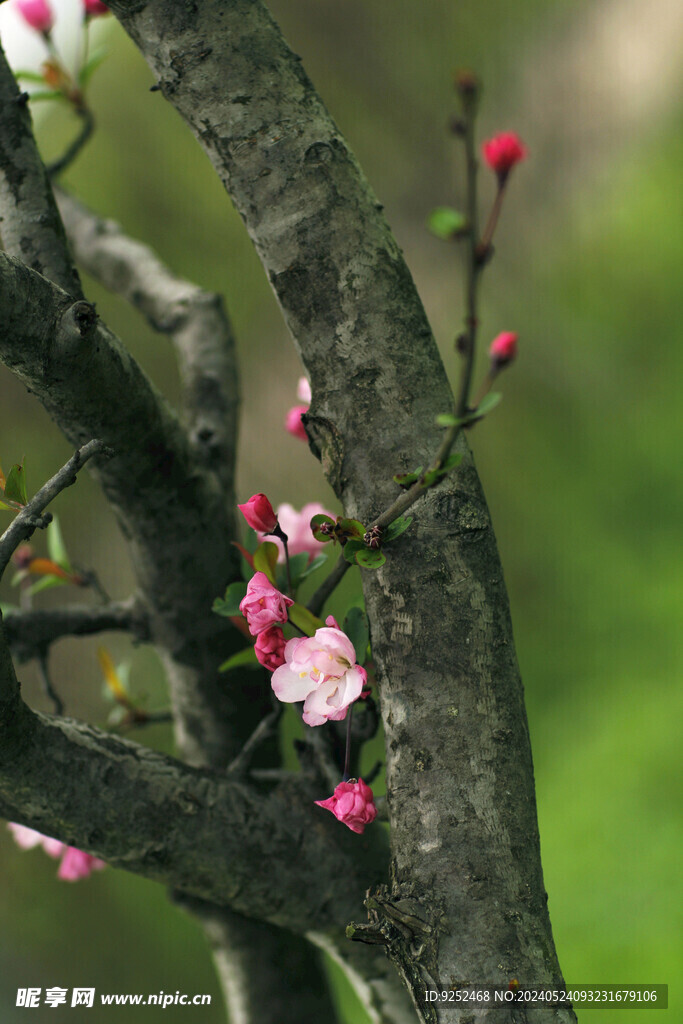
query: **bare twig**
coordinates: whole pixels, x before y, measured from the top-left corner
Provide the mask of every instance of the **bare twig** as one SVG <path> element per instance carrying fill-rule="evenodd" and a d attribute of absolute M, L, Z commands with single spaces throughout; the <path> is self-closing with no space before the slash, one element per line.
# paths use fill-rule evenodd
<path fill-rule="evenodd" d="M 273 709 L 258 725 L 246 742 L 239 753 L 226 769 L 227 775 L 244 775 L 256 750 L 265 740 L 274 735 L 283 712 L 283 705 L 278 701 Z"/>
<path fill-rule="evenodd" d="M 69 461 L 41 488 L 15 518 L 0 539 L 0 578 L 1 578 L 13 553 L 21 542 L 28 540 L 36 529 L 46 527 L 51 520 L 51 516 L 43 516 L 42 514 L 51 501 L 64 489 L 75 482 L 78 471 L 94 456 L 102 454 L 109 451 L 101 440 L 92 440 L 76 451 Z"/>
<path fill-rule="evenodd" d="M 46 651 L 42 651 L 38 658 L 38 665 L 39 673 L 44 692 L 48 698 L 52 701 L 54 708 L 54 714 L 61 716 L 64 712 L 64 704 L 61 698 L 55 690 L 50 677 L 49 670 L 48 656 Z"/>
<path fill-rule="evenodd" d="M 307 605 L 308 609 L 315 615 L 319 615 L 326 602 L 347 571 L 352 566 L 341 554 L 335 566 L 312 596 Z"/>
<path fill-rule="evenodd" d="M 82 120 L 81 131 L 67 148 L 61 157 L 47 166 L 47 172 L 51 179 L 55 179 L 60 174 L 74 161 L 93 133 L 95 126 L 95 119 L 90 109 L 84 106 L 76 107 L 76 112 Z"/>

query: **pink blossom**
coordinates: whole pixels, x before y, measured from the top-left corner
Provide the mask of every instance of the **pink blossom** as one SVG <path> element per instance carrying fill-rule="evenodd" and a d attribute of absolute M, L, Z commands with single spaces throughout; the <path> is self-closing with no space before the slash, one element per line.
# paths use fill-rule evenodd
<path fill-rule="evenodd" d="M 73 847 L 67 847 L 57 873 L 57 877 L 66 881 L 76 881 L 88 877 L 94 870 L 103 870 L 106 866 L 105 862 L 85 852 Z"/>
<path fill-rule="evenodd" d="M 497 369 L 499 369 L 509 364 L 515 359 L 517 352 L 518 333 L 508 331 L 500 333 L 492 342 L 489 348 L 489 354 Z"/>
<path fill-rule="evenodd" d="M 302 553 L 308 553 L 311 560 L 326 547 L 314 538 L 310 526 L 310 522 L 313 516 L 324 513 L 334 519 L 334 514 L 325 509 L 320 503 L 307 503 L 298 513 L 291 504 L 284 503 L 277 507 L 277 517 L 281 528 L 288 538 L 288 548 L 290 556 Z M 279 551 L 278 562 L 284 562 L 284 544 L 275 536 L 272 540 L 278 547 Z"/>
<path fill-rule="evenodd" d="M 101 0 L 83 0 L 84 12 L 86 16 L 93 17 L 108 14 L 109 10 L 108 6 L 101 2 Z"/>
<path fill-rule="evenodd" d="M 87 877 L 94 870 L 100 870 L 107 866 L 105 862 L 74 847 L 68 846 L 62 842 L 44 835 L 30 828 L 14 823 L 8 823 L 8 828 L 11 832 L 16 843 L 24 850 L 32 849 L 40 845 L 49 856 L 55 859 L 61 858 L 61 862 L 56 876 L 63 880 L 73 881 Z"/>
<path fill-rule="evenodd" d="M 371 788 L 360 779 L 341 783 L 335 788 L 333 796 L 323 801 L 315 801 L 316 804 L 332 812 L 338 820 L 346 824 L 348 828 L 357 833 L 362 834 L 366 825 L 370 823 L 375 819 L 377 812 Z"/>
<path fill-rule="evenodd" d="M 256 572 L 248 584 L 246 594 L 239 606 L 241 612 L 247 620 L 250 633 L 255 636 L 274 624 L 286 622 L 288 617 L 287 608 L 294 603 L 292 599 L 284 595 L 276 589 L 263 572 Z"/>
<path fill-rule="evenodd" d="M 308 442 L 308 437 L 301 418 L 303 414 L 307 412 L 309 407 L 308 405 L 297 405 L 288 411 L 285 418 L 285 429 L 293 436 Z"/>
<path fill-rule="evenodd" d="M 500 179 L 505 179 L 514 165 L 526 157 L 528 152 L 518 135 L 513 132 L 503 132 L 482 143 L 482 151 L 484 159 L 488 166 L 497 173 Z"/>
<path fill-rule="evenodd" d="M 256 531 L 269 534 L 277 527 L 277 517 L 268 498 L 262 492 L 252 496 L 247 503 L 238 506 L 249 526 Z"/>
<path fill-rule="evenodd" d="M 306 376 L 301 376 L 298 381 L 297 386 L 297 397 L 300 402 L 310 404 L 312 399 L 312 395 L 310 383 Z"/>
<path fill-rule="evenodd" d="M 54 19 L 53 13 L 47 0 L 16 0 L 16 7 L 24 20 L 28 25 L 36 31 L 43 33 L 49 33 L 53 27 Z"/>
<path fill-rule="evenodd" d="M 273 625 L 260 632 L 257 636 L 254 649 L 259 663 L 272 672 L 286 662 L 284 653 L 286 642 L 281 627 Z"/>
<path fill-rule="evenodd" d="M 366 671 L 356 663 L 356 655 L 352 642 L 340 629 L 328 626 L 318 629 L 313 637 L 297 638 L 288 641 L 285 648 L 285 664 L 274 671 L 271 682 L 272 688 L 279 700 L 288 703 L 304 701 L 303 721 L 310 726 L 319 726 L 329 719 L 335 721 L 344 719 L 350 704 L 359 698 L 366 681 Z"/>

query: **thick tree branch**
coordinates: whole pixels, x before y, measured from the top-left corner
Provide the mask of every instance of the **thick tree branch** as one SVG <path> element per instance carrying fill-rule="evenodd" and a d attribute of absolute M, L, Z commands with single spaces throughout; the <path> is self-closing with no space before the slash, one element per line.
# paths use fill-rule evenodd
<path fill-rule="evenodd" d="M 53 196 L 49 178 L 34 141 L 26 93 L 22 95 L 0 47 L 0 208 L 2 215 L 0 234 L 5 249 L 64 289 L 75 298 L 83 298 L 80 281 L 69 252 L 63 227 Z"/>
<path fill-rule="evenodd" d="M 28 660 L 45 650 L 54 642 L 64 637 L 90 635 L 107 631 L 124 631 L 139 641 L 149 641 L 149 625 L 143 604 L 135 597 L 126 601 L 116 602 L 103 606 L 71 605 L 60 609 L 23 611 L 12 609 L 5 609 L 3 618 L 5 635 L 14 657 L 20 662 Z"/>
<path fill-rule="evenodd" d="M 183 389 L 183 401 L 190 439 L 203 465 L 214 470 L 232 495 L 239 406 L 239 390 L 234 336 L 221 296 L 204 291 L 196 285 L 176 277 L 149 247 L 125 235 L 117 223 L 101 218 L 59 188 L 56 197 L 68 236 L 79 264 L 106 287 L 124 298 L 142 313 L 153 328 L 171 336 L 178 357 Z"/>
<path fill-rule="evenodd" d="M 511 977 L 553 984 L 561 979 L 553 944 L 542 877 L 529 738 L 501 568 L 485 501 L 471 459 L 466 458 L 458 475 L 427 494 L 416 508 L 417 521 L 393 548 L 385 567 L 363 577 L 387 743 L 387 780 L 392 829 L 392 890 L 375 898 L 391 954 L 418 1001 L 427 979 L 444 988 L 454 979 L 507 983 Z M 428 324 L 402 256 L 352 155 L 265 8 L 258 0 L 201 0 L 181 10 L 169 0 L 112 0 L 111 6 L 152 66 L 163 92 L 192 126 L 244 219 L 309 372 L 314 394 L 306 429 L 345 510 L 367 523 L 397 496 L 391 473 L 424 465 L 440 442 L 433 415 L 453 408 L 453 399 Z M 471 1012 L 422 1009 L 424 1020 L 464 1020 Z M 575 1019 L 570 1010 L 538 1010 L 539 1022 Z M 416 933 L 396 920 L 420 922 Z"/>

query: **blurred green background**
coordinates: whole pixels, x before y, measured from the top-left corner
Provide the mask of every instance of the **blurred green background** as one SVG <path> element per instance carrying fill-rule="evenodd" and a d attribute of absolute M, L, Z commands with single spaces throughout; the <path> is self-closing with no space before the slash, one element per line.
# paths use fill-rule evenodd
<path fill-rule="evenodd" d="M 457 369 L 451 341 L 462 317 L 462 279 L 456 250 L 428 235 L 423 224 L 430 208 L 461 199 L 462 163 L 446 125 L 454 107 L 451 84 L 454 68 L 471 66 L 486 84 L 480 122 L 482 138 L 507 128 L 522 135 L 531 156 L 515 173 L 482 292 L 482 339 L 508 329 L 520 332 L 520 356 L 502 383 L 506 401 L 471 439 L 495 523 L 507 580 L 531 727 L 546 886 L 560 962 L 568 982 L 676 982 L 681 961 L 678 853 L 680 849 L 681 569 L 680 381 L 683 358 L 673 330 L 680 316 L 681 217 L 680 52 L 683 10 L 671 0 L 408 2 L 404 0 L 276 0 L 270 5 L 366 171 L 406 254 L 452 378 Z M 242 352 L 243 398 L 239 495 L 266 490 L 274 503 L 318 501 L 337 507 L 315 459 L 280 427 L 302 371 L 256 256 L 211 167 L 173 109 L 151 87 L 150 72 L 114 22 L 95 26 L 111 53 L 91 84 L 99 132 L 65 180 L 82 199 L 155 247 L 177 273 L 225 294 Z M 163 888 L 111 869 L 73 886 L 55 881 L 55 864 L 39 852 L 22 853 L 0 829 L 0 1001 L 3 1022 L 22 1019 L 14 1005 L 17 986 L 96 986 L 99 992 L 213 992 L 214 1005 L 195 1014 L 208 1024 L 225 1020 L 207 947 L 198 925 L 168 903 Z M 54 503 L 73 559 L 96 570 L 113 597 L 126 597 L 134 583 L 115 524 L 92 482 L 84 477 Z M 24 455 L 33 490 L 67 458 L 70 450 L 37 403 L 1 368 L 0 461 L 5 469 Z M 107 718 L 94 641 L 63 641 L 53 651 L 52 674 L 71 714 L 101 723 Z M 168 346 L 118 300 L 87 280 L 88 295 L 173 402 L 178 380 Z M 131 686 L 155 708 L 165 705 L 163 679 L 154 654 L 113 635 L 103 639 L 116 661 L 131 661 Z M 43 152 L 57 155 L 76 127 L 67 112 L 35 110 Z M 32 665 L 19 671 L 32 706 L 48 710 Z M 126 1010 L 126 1021 L 153 1023 L 184 1011 Z M 75 596 L 57 588 L 35 599 L 46 608 Z M 170 750 L 170 734 L 160 727 L 139 738 Z M 66 1020 L 67 1011 L 39 1008 L 32 1019 Z M 365 1019 L 340 988 L 348 1021 Z M 683 1020 L 675 988 L 667 1019 Z M 621 1012 L 604 1011 L 601 1024 L 622 1020 Z M 16 592 L 3 584 L 2 601 L 16 601 Z M 492 181 L 483 180 L 484 202 L 491 200 Z M 637 1020 L 663 1019 L 641 1010 Z"/>

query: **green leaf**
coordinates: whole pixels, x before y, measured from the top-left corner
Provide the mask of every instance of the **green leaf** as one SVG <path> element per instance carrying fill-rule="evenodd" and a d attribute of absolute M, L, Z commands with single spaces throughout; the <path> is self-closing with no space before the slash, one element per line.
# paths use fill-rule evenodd
<path fill-rule="evenodd" d="M 363 568 L 372 570 L 377 569 L 383 565 L 386 561 L 386 557 L 382 551 L 364 548 L 356 552 L 355 557 L 356 563 Z"/>
<path fill-rule="evenodd" d="M 424 484 L 425 488 L 429 488 L 435 484 L 441 479 L 443 475 L 440 470 L 431 470 L 425 474 L 424 479 Z"/>
<path fill-rule="evenodd" d="M 68 557 L 60 527 L 58 517 L 54 516 L 47 530 L 47 545 L 49 555 L 52 561 L 68 572 L 73 571 Z"/>
<path fill-rule="evenodd" d="M 323 627 L 323 622 L 318 618 L 304 606 L 297 603 L 295 603 L 288 608 L 289 620 L 304 633 L 308 636 L 313 636 L 316 630 Z"/>
<path fill-rule="evenodd" d="M 343 549 L 343 556 L 347 562 L 353 565 L 357 564 L 356 561 L 356 553 L 361 550 L 365 550 L 365 546 L 361 541 L 355 540 L 348 540 Z"/>
<path fill-rule="evenodd" d="M 393 480 L 403 488 L 408 488 L 418 481 L 423 471 L 423 467 L 422 466 L 410 473 L 394 475 Z"/>
<path fill-rule="evenodd" d="M 29 93 L 29 100 L 34 101 L 56 100 L 58 101 L 69 102 L 62 92 L 53 90 L 40 90 Z"/>
<path fill-rule="evenodd" d="M 459 418 L 450 413 L 438 414 L 435 421 L 438 426 L 445 427 L 452 427 L 461 425 L 468 421 L 466 418 Z"/>
<path fill-rule="evenodd" d="M 302 581 L 320 568 L 327 563 L 329 557 L 325 554 L 320 554 L 315 557 L 304 571 L 300 573 L 298 579 L 300 583 Z"/>
<path fill-rule="evenodd" d="M 14 72 L 16 78 L 19 79 L 39 84 L 44 84 L 44 79 L 42 75 L 33 71 L 21 69 Z"/>
<path fill-rule="evenodd" d="M 365 526 L 358 520 L 346 518 L 339 518 L 337 521 L 337 527 L 351 539 L 357 538 L 362 539 L 366 531 Z"/>
<path fill-rule="evenodd" d="M 78 84 L 83 88 L 87 85 L 92 76 L 95 71 L 101 64 L 108 55 L 108 50 L 101 48 L 93 53 L 92 55 L 80 71 L 78 75 Z"/>
<path fill-rule="evenodd" d="M 265 541 L 259 545 L 253 555 L 254 567 L 255 571 L 259 571 L 264 573 L 272 584 L 275 585 L 276 573 L 275 569 L 279 553 L 278 546 L 271 542 Z"/>
<path fill-rule="evenodd" d="M 463 214 L 451 207 L 438 207 L 431 211 L 427 220 L 427 227 L 434 235 L 449 242 L 467 229 L 467 221 Z"/>
<path fill-rule="evenodd" d="M 303 552 L 290 557 L 289 561 L 290 571 L 293 583 L 300 578 L 302 573 L 307 567 L 309 559 L 309 555 L 307 552 Z"/>
<path fill-rule="evenodd" d="M 20 510 L 14 505 L 7 504 L 0 499 L 0 509 L 15 512 L 15 513 Z"/>
<path fill-rule="evenodd" d="M 254 647 L 250 646 L 238 652 L 230 657 L 218 667 L 220 672 L 226 672 L 239 667 L 250 667 L 255 668 L 259 666 Z"/>
<path fill-rule="evenodd" d="M 247 527 L 245 533 L 244 546 L 249 553 L 253 555 L 259 544 L 259 538 L 256 532 L 251 527 Z"/>
<path fill-rule="evenodd" d="M 334 536 L 323 533 L 319 530 L 322 525 L 334 526 L 334 520 L 330 517 L 324 514 L 318 514 L 313 516 L 310 522 L 310 526 L 314 536 L 319 542 L 324 543 L 334 540 Z"/>
<path fill-rule="evenodd" d="M 364 610 L 358 606 L 353 606 L 348 611 L 343 622 L 342 628 L 353 644 L 356 654 L 357 663 L 363 665 L 366 659 L 369 640 L 369 625 L 367 616 Z"/>
<path fill-rule="evenodd" d="M 472 415 L 470 419 L 479 419 L 486 415 L 502 401 L 502 393 L 492 392 L 483 398 Z"/>
<path fill-rule="evenodd" d="M 17 502 L 23 506 L 27 505 L 28 497 L 27 499 L 26 482 L 23 461 L 21 465 L 17 464 L 13 465 L 8 474 L 5 487 L 5 496 L 7 500 Z"/>
<path fill-rule="evenodd" d="M 212 607 L 212 611 L 219 615 L 227 617 L 236 616 L 241 614 L 239 606 L 246 594 L 248 584 L 238 581 L 230 584 L 226 589 L 224 598 L 216 598 Z"/>
<path fill-rule="evenodd" d="M 42 577 L 30 586 L 27 589 L 27 593 L 32 596 L 44 590 L 57 586 L 68 585 L 69 581 L 56 576 L 51 575 Z"/>
<path fill-rule="evenodd" d="M 392 522 L 384 531 L 382 537 L 382 544 L 393 540 L 402 534 L 411 524 L 414 518 L 401 516 Z"/>
<path fill-rule="evenodd" d="M 441 468 L 444 474 L 457 467 L 461 462 L 464 456 L 460 453 L 455 453 L 450 455 L 446 461 L 443 464 Z"/>

